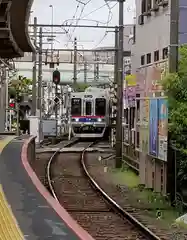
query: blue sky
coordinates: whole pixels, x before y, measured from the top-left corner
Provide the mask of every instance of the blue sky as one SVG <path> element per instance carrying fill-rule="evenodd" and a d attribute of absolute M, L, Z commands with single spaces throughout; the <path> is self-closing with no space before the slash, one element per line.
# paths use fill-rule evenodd
<path fill-rule="evenodd" d="M 52 8 L 49 7 L 49 5 L 53 4 L 53 24 L 60 24 L 67 20 L 68 23 L 72 23 L 76 24 L 76 19 L 79 17 L 84 5 L 79 3 L 75 0 L 34 0 L 34 3 L 32 9 L 31 17 L 30 21 L 33 22 L 33 18 L 37 17 L 39 23 L 51 24 L 52 20 Z M 68 47 L 72 47 L 72 41 L 77 36 L 79 48 L 89 48 L 105 46 L 114 46 L 114 34 L 109 32 L 102 42 L 101 41 L 105 35 L 105 29 L 96 29 L 92 28 L 88 29 L 76 28 L 77 29 L 69 28 L 70 37 L 68 37 L 66 33 L 57 37 L 55 43 L 55 47 L 60 48 Z M 118 6 L 117 2 L 113 2 L 109 3 L 109 7 L 113 7 L 111 11 L 113 13 L 109 15 L 109 9 L 106 5 L 105 0 L 90 0 L 90 2 L 86 5 L 82 14 L 80 18 L 82 19 L 84 17 L 85 20 L 79 20 L 78 24 L 95 25 L 96 21 L 102 22 L 102 25 L 106 25 L 108 20 L 110 20 L 109 25 L 118 25 Z M 124 5 L 124 24 L 129 24 L 133 23 L 133 19 L 135 12 L 135 0 L 127 0 Z M 88 2 L 88 0 L 81 0 L 83 3 Z M 93 11 L 99 8 L 101 6 L 101 9 L 94 12 Z M 55 31 L 61 31 L 60 27 L 59 29 L 55 29 Z M 76 16 L 74 20 L 69 20 L 74 17 L 72 16 Z M 50 31 L 50 29 L 45 29 L 45 31 Z M 73 33 L 72 30 L 76 30 Z M 68 28 L 65 29 L 68 30 Z"/>

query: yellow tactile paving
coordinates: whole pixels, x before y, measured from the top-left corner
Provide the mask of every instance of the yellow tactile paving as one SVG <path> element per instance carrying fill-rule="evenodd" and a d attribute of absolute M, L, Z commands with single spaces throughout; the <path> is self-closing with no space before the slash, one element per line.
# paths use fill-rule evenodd
<path fill-rule="evenodd" d="M 1 184 L 0 187 L 0 240 L 24 240 L 24 236 L 21 231 L 14 216 L 10 206 L 9 205 L 4 194 Z"/>
<path fill-rule="evenodd" d="M 0 139 L 0 153 L 1 153 L 3 149 L 8 143 L 14 139 L 15 139 L 15 136 L 6 136 L 2 139 Z"/>

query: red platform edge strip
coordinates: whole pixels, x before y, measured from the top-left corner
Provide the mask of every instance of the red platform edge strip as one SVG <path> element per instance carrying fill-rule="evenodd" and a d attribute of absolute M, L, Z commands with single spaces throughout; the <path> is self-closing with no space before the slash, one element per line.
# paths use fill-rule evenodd
<path fill-rule="evenodd" d="M 70 229 L 71 228 L 74 233 L 82 240 L 94 240 L 94 238 L 85 231 L 70 215 L 57 201 L 53 198 L 44 186 L 40 181 L 30 165 L 28 160 L 27 151 L 29 143 L 36 137 L 31 137 L 25 141 L 22 148 L 21 157 L 22 163 L 25 169 L 32 181 L 35 186 L 40 193 L 46 200 L 49 204 L 55 211 L 59 216 L 67 225 Z"/>

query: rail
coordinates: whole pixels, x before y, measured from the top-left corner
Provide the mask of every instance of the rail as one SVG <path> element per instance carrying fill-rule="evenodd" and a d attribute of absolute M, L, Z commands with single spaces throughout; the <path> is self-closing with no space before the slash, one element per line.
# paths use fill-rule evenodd
<path fill-rule="evenodd" d="M 92 177 L 88 171 L 85 160 L 85 154 L 88 148 L 96 144 L 96 142 L 92 142 L 86 146 L 82 152 L 81 157 L 81 164 L 82 168 L 84 171 L 84 173 L 87 177 L 96 191 L 98 191 L 102 196 L 113 208 L 121 217 L 126 219 L 139 229 L 145 236 L 152 240 L 162 240 L 151 231 L 146 227 L 130 214 L 126 211 L 111 198 L 98 184 Z M 47 179 L 49 186 L 51 192 L 54 198 L 55 198 L 59 203 L 58 198 L 53 187 L 51 175 L 51 167 L 52 163 L 55 158 L 55 157 L 60 151 L 60 147 L 52 156 L 49 161 L 47 167 Z M 72 146 L 75 143 L 66 144 L 68 145 L 64 147 Z M 110 158 L 113 156 L 111 155 L 108 157 Z"/>
<path fill-rule="evenodd" d="M 145 236 L 153 240 L 162 240 L 151 231 L 146 227 L 130 214 L 126 211 L 111 198 L 98 184 L 92 177 L 88 171 L 88 170 L 86 167 L 86 165 L 84 155 L 86 151 L 86 149 L 85 149 L 82 154 L 81 158 L 81 162 L 83 170 L 84 170 L 85 174 L 91 183 L 94 187 L 106 200 L 109 204 L 113 206 L 117 213 L 121 213 L 120 214 L 122 217 L 127 219 L 134 225 L 142 232 L 146 235 Z M 111 157 L 110 155 L 109 158 Z"/>
<path fill-rule="evenodd" d="M 58 150 L 54 152 L 52 156 L 50 158 L 47 165 L 47 180 L 49 187 L 51 193 L 54 198 L 55 198 L 59 203 L 58 198 L 53 187 L 52 181 L 51 178 L 51 166 L 53 161 L 57 155 L 58 154 L 59 154 L 61 149 L 63 148 L 70 147 L 79 141 L 77 140 L 79 139 L 75 139 L 75 140 L 71 142 L 66 144 L 66 145 L 61 148 L 58 148 Z"/>

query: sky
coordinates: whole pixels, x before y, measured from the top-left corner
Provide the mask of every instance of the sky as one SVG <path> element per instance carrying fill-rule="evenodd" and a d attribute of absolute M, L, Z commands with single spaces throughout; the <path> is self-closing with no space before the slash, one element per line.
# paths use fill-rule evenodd
<path fill-rule="evenodd" d="M 118 3 L 114 1 L 108 2 L 108 7 L 104 0 L 39 0 L 34 0 L 34 1 L 30 18 L 30 23 L 33 23 L 34 16 L 38 18 L 38 23 L 45 24 L 52 24 L 52 14 L 53 16 L 53 24 L 63 24 L 61 23 L 88 25 L 110 25 L 114 26 L 118 25 Z M 54 31 L 62 32 L 64 33 L 57 36 L 54 43 L 55 48 L 71 48 L 73 43 L 73 39 L 76 37 L 78 41 L 78 48 L 91 48 L 107 46 L 114 46 L 114 33 L 112 32 L 106 33 L 107 29 L 85 28 L 70 28 L 66 27 L 66 32 L 61 28 L 55 28 Z M 124 4 L 124 24 L 132 24 L 134 19 L 135 11 L 135 0 L 127 0 Z M 51 28 L 45 28 L 44 31 L 51 31 Z M 82 4 L 88 2 L 88 4 Z M 52 7 L 48 6 L 52 5 Z"/>

